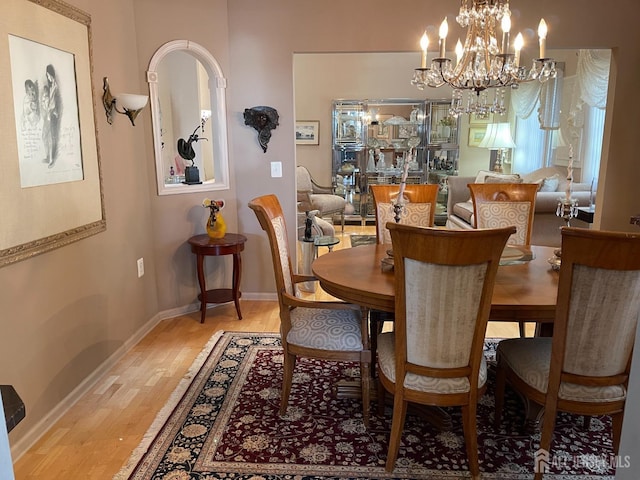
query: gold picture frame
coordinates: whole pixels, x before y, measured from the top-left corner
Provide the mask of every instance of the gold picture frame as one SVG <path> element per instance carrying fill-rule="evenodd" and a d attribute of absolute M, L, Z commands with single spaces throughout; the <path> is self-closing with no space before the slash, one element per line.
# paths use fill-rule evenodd
<path fill-rule="evenodd" d="M 492 123 L 493 123 L 494 113 L 490 113 L 483 117 L 479 117 L 475 114 L 471 114 L 469 120 L 470 125 L 486 125 Z"/>
<path fill-rule="evenodd" d="M 0 76 L 0 93 L 10 106 L 0 118 L 0 140 L 3 146 L 2 165 L 3 174 L 0 178 L 0 222 L 3 226 L 0 236 L 0 266 L 7 265 L 69 244 L 105 230 L 106 226 L 93 94 L 90 15 L 59 0 L 4 0 L 0 6 L 0 15 L 5 20 L 0 28 L 0 69 L 8 74 Z"/>
<path fill-rule="evenodd" d="M 471 147 L 479 147 L 480 143 L 484 137 L 486 132 L 486 126 L 481 127 L 469 127 L 468 146 Z"/>

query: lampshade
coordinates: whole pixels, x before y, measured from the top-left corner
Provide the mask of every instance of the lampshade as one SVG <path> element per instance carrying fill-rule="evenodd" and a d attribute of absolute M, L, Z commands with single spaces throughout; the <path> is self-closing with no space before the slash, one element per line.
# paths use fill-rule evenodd
<path fill-rule="evenodd" d="M 504 123 L 495 123 L 489 124 L 484 137 L 478 146 L 482 148 L 496 149 L 509 148 L 515 148 L 516 146 L 512 138 L 511 133 L 510 124 L 506 122 Z"/>
<path fill-rule="evenodd" d="M 148 101 L 148 96 L 146 95 L 120 93 L 120 94 L 115 95 L 118 105 L 128 110 L 139 110 L 145 107 Z"/>
<path fill-rule="evenodd" d="M 568 145 L 568 144 L 563 134 L 561 129 L 557 129 L 552 131 L 552 148 L 565 147 Z"/>

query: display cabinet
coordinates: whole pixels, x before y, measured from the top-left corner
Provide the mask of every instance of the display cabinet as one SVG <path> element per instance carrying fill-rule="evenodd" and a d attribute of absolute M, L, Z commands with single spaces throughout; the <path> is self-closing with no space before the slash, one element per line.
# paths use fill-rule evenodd
<path fill-rule="evenodd" d="M 447 176 L 458 175 L 459 147 L 459 119 L 450 115 L 449 110 L 451 104 L 450 100 L 429 101 L 427 106 L 428 116 L 427 127 L 428 142 L 426 150 L 427 160 L 427 182 L 440 184 L 436 207 L 436 224 L 442 224 L 446 223 L 448 190 L 447 185 Z"/>
<path fill-rule="evenodd" d="M 425 183 L 427 179 L 427 103 L 423 100 L 394 99 L 382 100 L 333 100 L 333 157 L 332 174 L 337 193 L 343 194 L 349 202 L 347 220 L 359 219 L 364 222 L 375 218 L 367 185 L 381 183 L 400 183 L 404 164 L 408 163 L 407 183 Z"/>

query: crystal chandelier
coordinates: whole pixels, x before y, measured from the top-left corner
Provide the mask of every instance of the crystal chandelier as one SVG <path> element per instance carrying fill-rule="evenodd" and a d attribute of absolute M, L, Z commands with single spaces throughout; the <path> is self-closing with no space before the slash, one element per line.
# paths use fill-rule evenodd
<path fill-rule="evenodd" d="M 453 92 L 450 113 L 456 117 L 462 114 L 475 114 L 482 119 L 492 113 L 506 113 L 505 98 L 505 87 L 517 88 L 521 82 L 536 80 L 543 82 L 556 76 L 556 69 L 554 60 L 545 56 L 547 27 L 543 18 L 540 22 L 538 32 L 540 49 L 538 58 L 533 60 L 533 66 L 528 70 L 520 64 L 520 53 L 524 43 L 522 33 L 517 34 L 511 53 L 510 46 L 511 13 L 508 0 L 461 0 L 461 6 L 456 21 L 467 30 L 464 47 L 458 39 L 455 50 L 456 56 L 455 64 L 445 56 L 445 48 L 448 26 L 446 17 L 439 28 L 439 56 L 433 59 L 428 69 L 427 64 L 428 38 L 425 31 L 420 41 L 422 52 L 422 67 L 415 69 L 411 83 L 421 90 L 427 86 L 436 88 L 445 85 L 452 86 Z M 501 44 L 498 44 L 498 23 L 502 29 Z M 495 89 L 495 94 L 491 100 L 487 94 L 487 89 Z M 462 99 L 466 90 L 467 100 Z"/>

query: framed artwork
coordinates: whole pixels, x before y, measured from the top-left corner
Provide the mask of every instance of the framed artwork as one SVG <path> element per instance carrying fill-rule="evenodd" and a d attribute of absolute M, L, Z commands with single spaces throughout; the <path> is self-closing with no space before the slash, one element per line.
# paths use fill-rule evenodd
<path fill-rule="evenodd" d="M 478 147 L 480 143 L 484 137 L 486 132 L 486 127 L 469 127 L 468 147 Z"/>
<path fill-rule="evenodd" d="M 0 77 L 0 88 L 8 106 L 0 120 L 0 136 L 4 154 L 0 160 L 3 174 L 0 178 L 0 223 L 3 227 L 0 237 L 0 267 L 68 244 L 106 230 L 91 76 L 92 69 L 90 15 L 57 0 L 11 0 L 0 5 L 0 17 L 7 20 L 0 25 L 0 69 L 8 74 Z"/>
<path fill-rule="evenodd" d="M 319 121 L 296 121 L 295 136 L 296 144 L 301 145 L 319 145 Z"/>
<path fill-rule="evenodd" d="M 475 114 L 471 114 L 469 119 L 469 123 L 472 125 L 485 125 L 491 123 L 493 123 L 493 115 L 494 114 L 490 113 L 485 116 L 481 117 L 479 117 Z"/>

